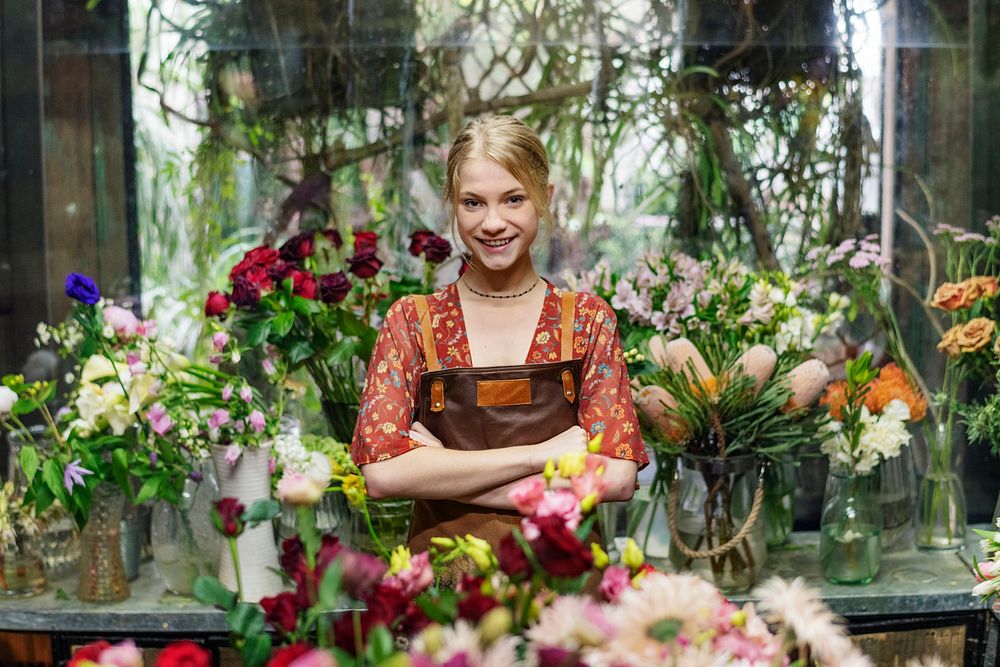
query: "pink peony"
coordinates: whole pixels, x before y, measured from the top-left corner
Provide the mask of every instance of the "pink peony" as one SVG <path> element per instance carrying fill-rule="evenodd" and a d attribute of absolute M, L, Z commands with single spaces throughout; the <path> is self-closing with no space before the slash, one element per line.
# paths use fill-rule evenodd
<path fill-rule="evenodd" d="M 545 481 L 541 478 L 536 476 L 529 478 L 518 484 L 508 492 L 508 497 L 520 513 L 527 516 L 532 515 L 543 498 L 545 493 L 546 486 Z"/>
<path fill-rule="evenodd" d="M 131 311 L 116 305 L 110 305 L 105 307 L 103 315 L 105 324 L 111 327 L 118 336 L 127 338 L 135 336 L 139 327 L 139 321 Z"/>

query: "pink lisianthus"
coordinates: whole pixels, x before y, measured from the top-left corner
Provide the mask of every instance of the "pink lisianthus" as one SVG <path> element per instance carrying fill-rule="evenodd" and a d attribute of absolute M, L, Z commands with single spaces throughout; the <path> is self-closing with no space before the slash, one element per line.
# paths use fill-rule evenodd
<path fill-rule="evenodd" d="M 114 305 L 110 305 L 105 307 L 103 314 L 105 324 L 111 327 L 119 337 L 130 338 L 136 335 L 140 322 L 132 312 L 119 306 Z"/>
<path fill-rule="evenodd" d="M 1000 573 L 1000 561 L 985 561 L 977 563 L 977 571 L 975 572 L 976 580 L 979 582 L 995 579 Z"/>
<path fill-rule="evenodd" d="M 242 449 L 237 443 L 232 443 L 226 448 L 225 458 L 226 462 L 231 466 L 236 464 L 242 453 Z"/>
<path fill-rule="evenodd" d="M 600 583 L 598 589 L 602 599 L 608 602 L 616 602 L 623 591 L 630 589 L 632 582 L 632 576 L 628 568 L 617 565 L 612 565 L 605 569 Z"/>
<path fill-rule="evenodd" d="M 244 402 L 249 403 L 253 400 L 253 393 L 252 389 L 248 386 L 244 386 L 240 391 L 240 397 Z"/>
<path fill-rule="evenodd" d="M 229 336 L 224 332 L 215 332 L 212 337 L 212 344 L 214 349 L 219 352 L 222 352 L 225 348 L 229 341 Z"/>
<path fill-rule="evenodd" d="M 228 402 L 231 398 L 233 394 L 234 390 L 231 385 L 227 384 L 223 389 L 221 393 L 221 397 L 223 401 L 227 401 Z"/>
<path fill-rule="evenodd" d="M 526 516 L 532 515 L 543 498 L 545 493 L 546 485 L 543 479 L 539 477 L 530 477 L 512 488 L 508 494 L 508 497 L 520 513 Z"/>
<path fill-rule="evenodd" d="M 259 410 L 254 409 L 248 417 L 248 420 L 250 425 L 256 433 L 261 434 L 266 428 L 266 419 L 263 413 Z"/>
<path fill-rule="evenodd" d="M 167 414 L 163 404 L 156 402 L 147 411 L 146 416 L 153 430 L 157 435 L 164 436 L 173 428 L 174 422 L 171 417 Z"/>
<path fill-rule="evenodd" d="M 430 564 L 429 552 L 423 551 L 409 558 L 409 567 L 405 567 L 396 575 L 388 577 L 385 581 L 386 585 L 396 588 L 407 598 L 413 598 L 428 588 L 434 582 L 434 574 Z"/>
<path fill-rule="evenodd" d="M 319 502 L 325 490 L 325 485 L 319 483 L 310 477 L 299 473 L 285 473 L 278 482 L 277 487 L 279 498 L 287 504 L 295 506 L 312 506 Z"/>
<path fill-rule="evenodd" d="M 217 429 L 231 422 L 231 416 L 228 410 L 220 408 L 212 413 L 209 418 L 208 422 L 210 429 Z"/>
<path fill-rule="evenodd" d="M 575 494 L 567 489 L 557 489 L 546 492 L 534 512 L 534 516 L 539 517 L 555 516 L 561 518 L 571 531 L 575 531 L 582 519 L 582 515 L 579 502 Z"/>
<path fill-rule="evenodd" d="M 288 663 L 288 667 L 337 667 L 337 663 L 333 656 L 328 651 L 320 649 L 313 649 Z"/>

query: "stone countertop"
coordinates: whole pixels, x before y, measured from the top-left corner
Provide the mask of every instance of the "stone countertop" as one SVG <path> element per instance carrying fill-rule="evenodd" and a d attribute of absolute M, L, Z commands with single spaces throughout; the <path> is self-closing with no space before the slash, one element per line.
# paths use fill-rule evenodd
<path fill-rule="evenodd" d="M 867 586 L 834 585 L 825 581 L 820 574 L 818 552 L 819 534 L 815 532 L 794 533 L 788 546 L 771 551 L 758 582 L 775 575 L 785 578 L 803 577 L 809 585 L 817 587 L 834 612 L 849 617 L 922 614 L 973 611 L 984 608 L 970 593 L 975 582 L 971 568 L 972 558 L 978 558 L 978 538 L 970 531 L 967 543 L 970 548 L 960 553 L 907 550 L 884 553 L 879 575 Z M 0 599 L 0 630 L 15 631 L 128 634 L 224 634 L 228 632 L 223 612 L 202 605 L 194 599 L 174 595 L 167 592 L 151 561 L 141 565 L 139 578 L 131 584 L 132 597 L 119 603 L 84 603 L 75 598 L 76 579 L 74 574 L 51 582 L 43 594 L 27 599 Z M 752 595 L 732 597 L 737 602 L 752 600 Z"/>

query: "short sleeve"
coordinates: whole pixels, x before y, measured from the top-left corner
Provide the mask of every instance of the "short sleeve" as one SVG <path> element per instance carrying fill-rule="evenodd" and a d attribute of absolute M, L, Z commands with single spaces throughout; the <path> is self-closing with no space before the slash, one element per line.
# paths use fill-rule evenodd
<path fill-rule="evenodd" d="M 357 422 L 351 447 L 352 458 L 358 466 L 394 457 L 422 445 L 408 436 L 414 412 L 423 364 L 423 354 L 418 342 L 419 332 L 415 308 L 411 298 L 404 297 L 390 306 L 377 338 L 369 364 Z"/>
<path fill-rule="evenodd" d="M 583 354 L 583 375 L 579 414 L 579 423 L 591 437 L 603 432 L 602 454 L 610 457 L 634 460 L 644 467 L 649 462 L 641 437 L 632 397 L 628 374 L 619 338 L 615 313 L 600 297 L 587 293 L 577 293 L 574 340 L 574 355 Z"/>

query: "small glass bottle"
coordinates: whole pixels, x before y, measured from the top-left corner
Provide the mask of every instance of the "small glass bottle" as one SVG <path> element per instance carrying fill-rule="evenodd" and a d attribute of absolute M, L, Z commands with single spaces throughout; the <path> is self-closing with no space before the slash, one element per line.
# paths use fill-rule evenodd
<path fill-rule="evenodd" d="M 838 584 L 868 584 L 874 579 L 880 567 L 882 548 L 881 541 L 882 519 L 880 506 L 875 500 L 875 474 L 862 475 L 854 474 L 842 469 L 831 469 L 826 485 L 821 522 L 820 557 L 823 576 L 830 582 Z"/>

